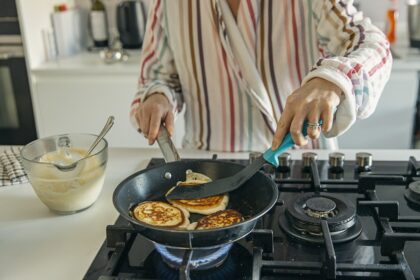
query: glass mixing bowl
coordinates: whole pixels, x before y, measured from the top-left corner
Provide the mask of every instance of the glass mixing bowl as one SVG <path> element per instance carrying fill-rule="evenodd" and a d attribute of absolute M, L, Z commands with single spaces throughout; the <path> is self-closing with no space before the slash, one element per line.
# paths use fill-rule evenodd
<path fill-rule="evenodd" d="M 33 189 L 41 201 L 51 210 L 60 214 L 70 214 L 82 211 L 91 206 L 97 199 L 102 189 L 105 177 L 105 171 L 107 162 L 108 144 L 106 140 L 102 139 L 89 156 L 84 158 L 88 150 L 97 137 L 96 135 L 88 134 L 64 134 L 44 138 L 36 140 L 26 145 L 21 151 L 21 157 L 23 165 Z M 57 165 L 63 166 L 74 162 L 80 159 L 73 170 L 65 170 L 56 166 Z"/>

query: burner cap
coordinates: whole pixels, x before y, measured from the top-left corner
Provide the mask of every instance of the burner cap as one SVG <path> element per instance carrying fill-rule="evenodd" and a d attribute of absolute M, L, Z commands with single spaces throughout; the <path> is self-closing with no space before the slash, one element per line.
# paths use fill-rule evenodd
<path fill-rule="evenodd" d="M 413 209 L 417 211 L 420 211 L 420 181 L 413 181 L 415 182 L 410 183 L 408 187 L 405 191 L 405 193 L 404 195 L 407 201 L 408 201 L 408 205 Z"/>
<path fill-rule="evenodd" d="M 280 216 L 279 220 L 281 228 L 290 236 L 299 240 L 312 243 L 324 243 L 321 221 L 323 218 L 327 221 L 332 240 L 335 243 L 350 241 L 358 236 L 361 232 L 361 224 L 356 216 L 356 207 L 348 200 L 342 196 L 330 194 L 323 194 L 307 193 L 296 196 L 293 200 L 286 202 L 285 206 L 285 214 Z"/>
<path fill-rule="evenodd" d="M 324 197 L 313 197 L 308 199 L 304 205 L 304 208 L 307 215 L 311 217 L 318 218 L 326 218 L 335 216 L 334 210 L 336 209 L 336 203 L 332 200 L 328 198 Z"/>

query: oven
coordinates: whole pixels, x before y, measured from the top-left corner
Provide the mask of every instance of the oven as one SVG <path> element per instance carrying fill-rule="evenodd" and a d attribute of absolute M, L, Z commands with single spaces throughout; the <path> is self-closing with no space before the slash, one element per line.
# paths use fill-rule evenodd
<path fill-rule="evenodd" d="M 19 24 L 14 0 L 2 0 L 0 4 L 0 145 L 20 145 L 25 144 L 37 138 L 32 102 L 22 40 L 20 33 Z"/>

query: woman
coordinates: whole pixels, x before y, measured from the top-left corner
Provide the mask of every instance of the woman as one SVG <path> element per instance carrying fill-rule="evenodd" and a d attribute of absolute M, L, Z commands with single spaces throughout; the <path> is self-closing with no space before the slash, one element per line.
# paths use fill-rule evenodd
<path fill-rule="evenodd" d="M 342 134 L 359 118 L 366 118 L 374 111 L 384 86 L 389 77 L 392 61 L 388 42 L 381 31 L 353 7 L 351 0 L 207 0 L 155 0 L 151 7 L 142 51 L 139 84 L 139 90 L 132 104 L 131 119 L 152 145 L 155 141 L 161 121 L 173 133 L 174 115 L 185 107 L 186 134 L 184 138 L 184 147 L 221 151 L 261 151 L 271 145 L 275 149 L 289 130 L 296 144 L 316 148 L 320 147 L 320 132 L 330 138 Z M 305 119 L 308 123 L 309 143 L 302 134 L 302 126 Z M 325 148 L 331 147 L 331 141 L 326 141 Z M 322 126 L 318 125 L 322 119 Z"/>

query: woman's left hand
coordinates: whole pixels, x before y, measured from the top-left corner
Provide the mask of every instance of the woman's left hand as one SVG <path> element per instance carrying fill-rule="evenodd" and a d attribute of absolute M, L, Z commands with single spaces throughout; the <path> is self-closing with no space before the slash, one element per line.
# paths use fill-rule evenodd
<path fill-rule="evenodd" d="M 294 141 L 299 147 L 307 144 L 307 139 L 303 136 L 302 131 L 303 124 L 305 120 L 310 124 L 318 124 L 322 118 L 322 131 L 327 132 L 331 130 L 332 126 L 335 109 L 340 104 L 340 97 L 342 93 L 341 89 L 333 83 L 321 78 L 314 78 L 288 96 L 284 110 L 279 120 L 272 144 L 272 149 L 276 150 L 289 130 Z M 321 127 L 313 125 L 308 125 L 308 136 L 313 139 L 317 139 L 320 135 Z"/>

